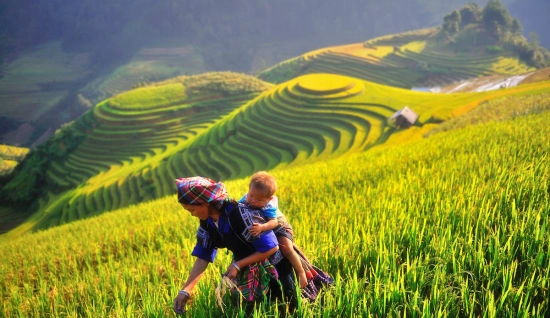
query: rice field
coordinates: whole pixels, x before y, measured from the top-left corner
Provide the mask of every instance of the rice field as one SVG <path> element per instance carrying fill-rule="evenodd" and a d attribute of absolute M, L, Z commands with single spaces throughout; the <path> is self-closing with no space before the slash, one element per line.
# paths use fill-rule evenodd
<path fill-rule="evenodd" d="M 507 120 L 475 123 L 404 143 L 376 145 L 366 152 L 355 153 L 294 168 L 272 170 L 280 186 L 278 193 L 281 208 L 295 229 L 297 243 L 315 263 L 335 277 L 335 285 L 324 290 L 315 303 L 302 303 L 294 316 L 299 317 L 433 317 L 544 317 L 550 314 L 549 294 L 550 260 L 548 255 L 550 208 L 549 111 L 521 115 Z M 1 317 L 148 317 L 173 316 L 172 301 L 187 275 L 193 260 L 190 253 L 194 244 L 197 221 L 178 206 L 174 192 L 165 198 L 135 205 L 113 212 L 0 242 L 0 269 Z M 216 304 L 214 290 L 231 257 L 223 251 L 209 268 L 198 286 L 189 314 L 193 317 L 222 317 L 222 311 Z M 239 198 L 247 189 L 247 178 L 226 181 L 230 195 Z M 254 317 L 276 317 L 278 308 L 268 303 L 256 309 Z M 229 310 L 227 317 L 243 316 L 238 310 Z M 181 173 L 173 172 L 171 177 L 182 177 Z M 173 189 L 173 181 L 166 186 Z"/>

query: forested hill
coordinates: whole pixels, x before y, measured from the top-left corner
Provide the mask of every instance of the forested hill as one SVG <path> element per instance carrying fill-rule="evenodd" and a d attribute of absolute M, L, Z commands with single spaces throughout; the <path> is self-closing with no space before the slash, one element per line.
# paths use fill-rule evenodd
<path fill-rule="evenodd" d="M 301 40 L 310 43 L 309 49 L 325 46 L 360 41 L 377 36 L 437 25 L 449 10 L 464 4 L 464 0 L 448 0 L 443 3 L 438 0 L 412 0 L 369 1 L 353 0 L 321 3 L 315 0 L 281 0 L 277 1 L 237 0 L 216 1 L 208 0 L 85 0 L 78 1 L 62 0 L 38 1 L 4 0 L 0 6 L 0 60 L 9 59 L 18 53 L 50 40 L 61 40 L 66 50 L 93 52 L 93 60 L 100 64 L 108 64 L 128 57 L 138 49 L 151 43 L 173 38 L 184 39 L 204 47 L 206 63 L 211 70 L 248 71 L 255 47 L 266 42 Z M 502 4 L 524 10 L 517 0 L 502 0 Z M 483 0 L 477 3 L 482 6 L 488 2 Z M 543 0 L 534 4 L 544 6 Z M 535 5 L 530 10 L 538 11 Z M 544 33 L 545 28 L 536 31 Z"/>

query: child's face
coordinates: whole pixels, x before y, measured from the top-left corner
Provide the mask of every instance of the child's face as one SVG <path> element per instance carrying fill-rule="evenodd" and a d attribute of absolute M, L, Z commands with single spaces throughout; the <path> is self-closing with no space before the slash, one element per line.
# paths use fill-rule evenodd
<path fill-rule="evenodd" d="M 247 195 L 247 201 L 250 206 L 254 208 L 261 208 L 265 206 L 272 198 L 272 196 L 267 196 L 264 191 L 259 190 L 255 188 L 251 187 Z"/>

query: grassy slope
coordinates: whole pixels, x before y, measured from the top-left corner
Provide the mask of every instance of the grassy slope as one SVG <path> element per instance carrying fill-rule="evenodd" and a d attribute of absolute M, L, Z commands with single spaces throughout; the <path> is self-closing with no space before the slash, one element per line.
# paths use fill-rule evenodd
<path fill-rule="evenodd" d="M 410 142 L 392 140 L 390 145 L 379 146 L 370 151 L 301 167 L 273 172 L 280 184 L 279 196 L 282 209 L 294 226 L 298 243 L 316 264 L 330 273 L 336 280 L 335 286 L 323 292 L 319 301 L 313 304 L 304 304 L 298 313 L 299 317 L 344 316 L 485 316 L 494 317 L 523 315 L 548 316 L 550 261 L 547 252 L 550 242 L 546 231 L 550 225 L 548 143 L 550 111 L 499 122 L 481 123 Z M 143 317 L 171 315 L 172 300 L 188 272 L 193 260 L 189 253 L 192 249 L 197 221 L 179 207 L 172 196 L 1 243 L 0 250 L 4 256 L 0 262 L 0 290 L 4 302 L 0 310 L 6 316 L 110 316 Z M 220 252 L 217 259 L 200 282 L 190 314 L 194 317 L 213 317 L 222 315 L 215 303 L 214 289 L 231 256 Z M 228 191 L 237 198 L 246 190 L 246 180 L 227 181 Z M 272 316 L 274 308 L 264 308 L 257 317 Z M 519 110 L 524 106 L 520 95 L 514 104 Z M 542 99 L 543 106 L 548 109 L 548 99 Z"/>
<path fill-rule="evenodd" d="M 169 185 L 174 176 L 189 175 L 202 175 L 217 179 L 234 179 L 249 175 L 258 170 L 280 168 L 333 158 L 349 153 L 360 152 L 382 143 L 396 131 L 387 120 L 395 111 L 407 105 L 420 115 L 419 124 L 425 126 L 399 133 L 401 139 L 414 138 L 418 130 L 428 130 L 435 123 L 458 116 L 474 108 L 479 102 L 496 97 L 517 94 L 536 94 L 550 89 L 550 83 L 533 84 L 512 89 L 484 93 L 443 95 L 415 92 L 385 86 L 347 77 L 325 74 L 318 74 L 301 77 L 274 87 L 247 103 L 243 103 L 252 96 L 236 96 L 236 100 L 220 99 L 187 104 L 181 83 L 168 82 L 160 86 L 138 89 L 102 103 L 74 124 L 73 128 L 89 136 L 65 162 L 54 162 L 47 172 L 48 182 L 65 191 L 41 197 L 39 211 L 24 224 L 8 234 L 13 237 L 32 229 L 38 229 L 69 222 L 128 205 L 164 196 L 173 191 Z M 212 107 L 229 102 L 234 106 L 211 112 Z M 318 87 L 321 82 L 328 86 L 317 91 L 307 91 L 312 87 Z M 173 95 L 171 104 L 166 104 L 166 92 Z"/>
<path fill-rule="evenodd" d="M 260 74 L 258 78 L 275 83 L 280 83 L 303 74 L 316 73 L 332 73 L 352 76 L 379 83 L 399 87 L 410 88 L 416 86 L 440 86 L 463 79 L 492 74 L 512 75 L 524 73 L 533 69 L 518 60 L 516 55 L 505 52 L 499 55 L 491 54 L 484 51 L 483 47 L 465 52 L 457 52 L 436 40 L 438 29 L 425 29 L 380 37 L 361 43 L 325 48 L 309 52 L 299 57 L 278 64 Z"/>

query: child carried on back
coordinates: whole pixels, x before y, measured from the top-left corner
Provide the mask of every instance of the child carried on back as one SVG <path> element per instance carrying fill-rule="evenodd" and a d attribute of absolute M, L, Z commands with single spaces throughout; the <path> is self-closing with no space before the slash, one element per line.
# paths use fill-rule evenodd
<path fill-rule="evenodd" d="M 300 289 L 306 287 L 308 283 L 306 273 L 302 264 L 302 260 L 294 248 L 292 228 L 282 213 L 278 208 L 278 199 L 274 194 L 277 189 L 276 179 L 265 171 L 261 171 L 254 174 L 251 178 L 248 193 L 241 198 L 239 202 L 261 211 L 266 221 L 264 224 L 254 223 L 249 230 L 251 234 L 256 236 L 265 231 L 273 230 L 277 238 L 281 252 L 289 261 L 293 267 L 299 280 Z"/>

